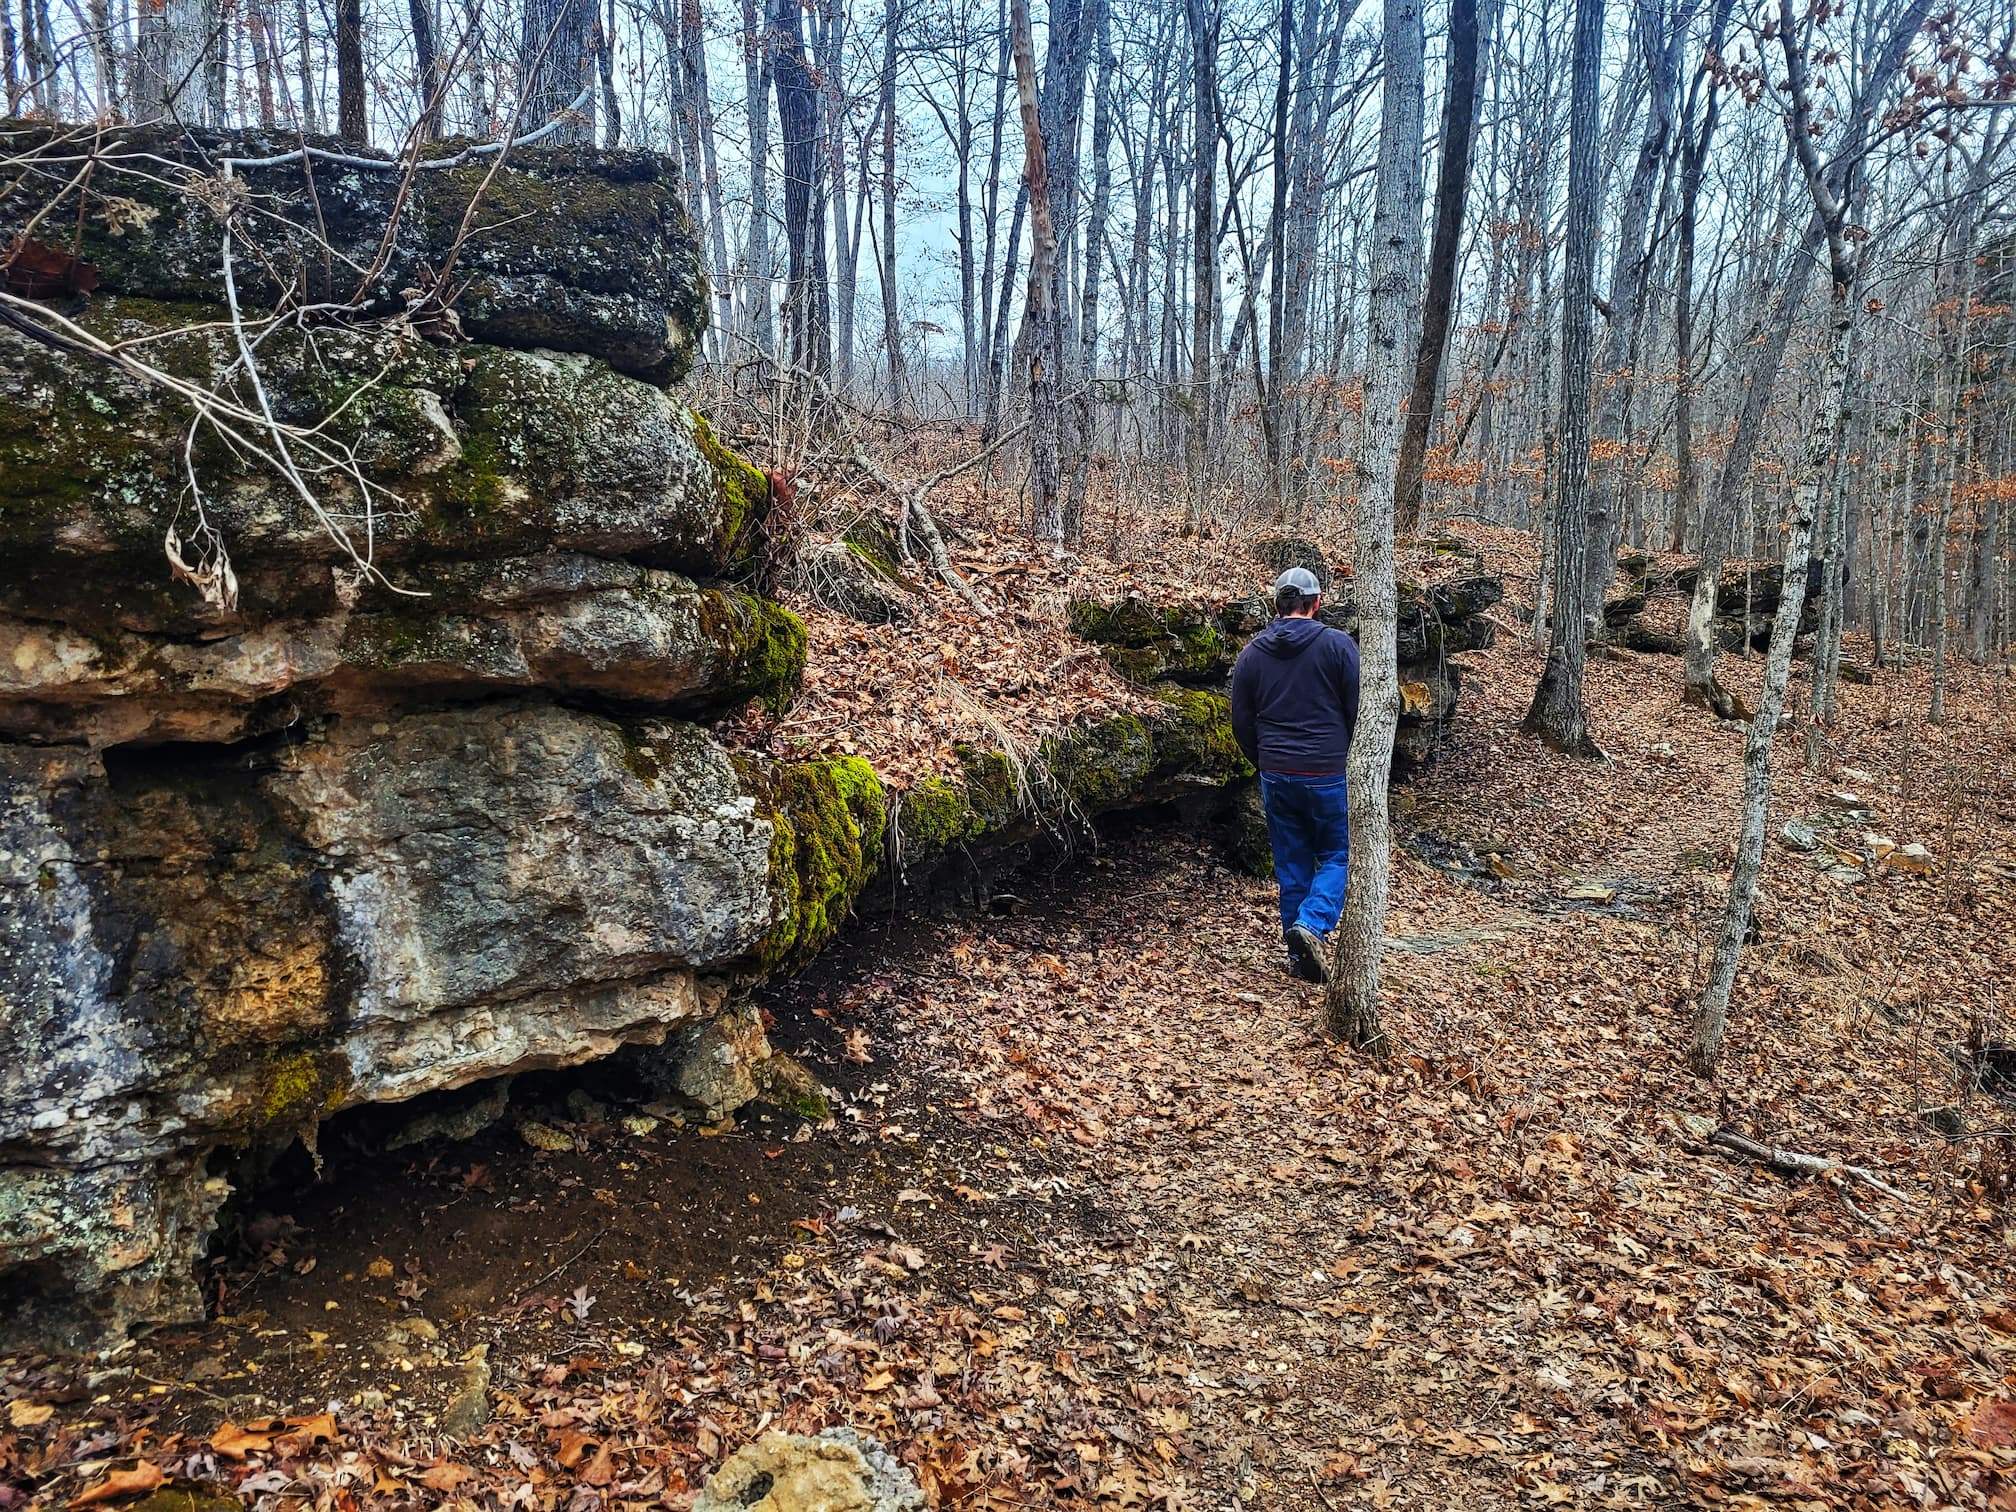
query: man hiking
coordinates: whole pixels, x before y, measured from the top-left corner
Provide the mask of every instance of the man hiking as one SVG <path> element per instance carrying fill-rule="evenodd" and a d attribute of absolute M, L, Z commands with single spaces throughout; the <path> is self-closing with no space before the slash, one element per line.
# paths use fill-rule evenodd
<path fill-rule="evenodd" d="M 1280 901 L 1283 934 L 1293 974 L 1306 981 L 1327 982 L 1330 968 L 1328 936 L 1340 917 L 1347 877 L 1348 829 L 1345 769 L 1359 702 L 1359 650 L 1352 636 L 1319 623 L 1320 583 L 1308 569 L 1290 568 L 1276 580 L 1271 594 L 1276 618 L 1244 647 L 1233 668 L 1231 689 L 1232 725 L 1237 744 L 1259 770 Z"/>

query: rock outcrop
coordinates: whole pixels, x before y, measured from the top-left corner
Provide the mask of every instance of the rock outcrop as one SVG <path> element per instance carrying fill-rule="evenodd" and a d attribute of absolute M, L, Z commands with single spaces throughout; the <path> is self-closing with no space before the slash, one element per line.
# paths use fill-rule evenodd
<path fill-rule="evenodd" d="M 1271 617 L 1265 596 L 1256 595 L 1211 605 L 1159 605 L 1137 595 L 1111 601 L 1078 600 L 1069 607 L 1073 632 L 1098 645 L 1117 671 L 1140 683 L 1223 689 L 1238 651 Z M 1460 697 L 1461 671 L 1451 656 L 1491 646 L 1496 630 L 1487 613 L 1502 597 L 1502 579 L 1479 573 L 1428 587 L 1403 583 L 1395 638 L 1404 705 L 1395 740 L 1395 767 L 1404 772 L 1429 759 L 1454 718 Z M 1347 596 L 1337 604 L 1325 603 L 1318 614 L 1324 622 L 1357 634 L 1358 606 Z M 1265 557 L 1295 565 L 1309 559 L 1279 542 L 1269 542 Z"/>
<path fill-rule="evenodd" d="M 60 186 L 77 178 L 82 186 L 39 231 L 89 264 L 98 290 L 178 304 L 226 305 L 220 211 L 237 213 L 243 239 L 233 263 L 238 294 L 248 307 L 271 307 L 283 290 L 369 316 L 400 312 L 444 278 L 463 288 L 453 307 L 462 331 L 480 343 L 588 354 L 627 374 L 665 383 L 685 373 L 707 318 L 704 281 L 672 164 L 650 153 L 579 150 L 514 150 L 501 168 L 461 140 L 428 145 L 432 165 L 413 172 L 357 166 L 358 148 L 329 137 L 306 140 L 328 156 L 299 159 L 299 137 L 155 127 L 92 131 L 15 120 L 0 127 L 8 173 L 0 176 L 0 240 L 13 242 Z"/>
<path fill-rule="evenodd" d="M 239 272 L 240 307 L 252 318 L 286 286 L 314 295 L 317 213 L 336 267 L 371 264 L 400 175 L 318 167 L 311 213 L 302 166 L 249 170 L 230 186 L 202 171 L 203 155 L 256 156 L 285 144 L 114 133 L 75 220 L 99 292 L 64 304 L 76 341 L 0 329 L 0 1297 L 0 1337 L 72 1346 L 200 1309 L 190 1269 L 230 1188 L 228 1156 L 283 1146 L 338 1109 L 591 1058 L 726 1015 L 738 982 L 818 948 L 881 859 L 882 786 L 859 761 L 761 769 L 732 757 L 691 717 L 793 691 L 806 645 L 794 616 L 728 581 L 758 539 L 769 494 L 763 475 L 716 443 L 703 420 L 654 382 L 684 365 L 700 318 L 691 236 L 658 159 L 531 153 L 494 180 L 460 265 L 477 279 L 460 309 L 475 343 L 437 344 L 397 317 L 398 289 L 444 258 L 484 165 L 419 175 L 380 268 L 341 323 L 263 328 L 255 390 L 223 308 L 215 194 L 236 195 L 269 257 Z M 318 518 L 273 458 L 201 421 L 182 384 L 313 434 Z M 199 512 L 229 556 L 232 591 L 202 591 L 170 570 L 169 529 L 195 554 Z M 91 355 L 94 340 L 142 354 L 153 375 Z M 0 221 L 21 214 L 26 190 L 0 197 Z"/>
<path fill-rule="evenodd" d="M 770 485 L 659 380 L 685 366 L 701 313 L 691 235 L 658 159 L 573 153 L 514 153 L 458 256 L 476 279 L 453 322 L 398 314 L 402 288 L 444 260 L 484 166 L 417 175 L 396 236 L 382 237 L 395 174 L 339 166 L 285 166 L 206 177 L 205 158 L 258 156 L 287 144 L 114 132 L 98 144 L 108 161 L 66 212 L 97 272 L 60 296 L 71 339 L 0 325 L 0 1343 L 81 1347 L 201 1311 L 191 1269 L 236 1178 L 338 1113 L 662 1042 L 678 1094 L 713 1117 L 756 1095 L 815 1114 L 819 1087 L 769 1052 L 744 992 L 756 978 L 803 963 L 831 939 L 874 878 L 878 898 L 1115 805 L 1223 783 L 1238 772 L 1222 697 L 1172 693 L 1156 712 L 1052 740 L 1033 762 L 970 751 L 963 779 L 913 790 L 894 824 L 882 781 L 859 759 L 774 764 L 729 752 L 703 721 L 752 700 L 788 701 L 807 655 L 803 624 L 742 584 L 763 540 Z M 384 264 L 338 319 L 262 323 L 255 388 L 216 280 L 221 208 L 258 225 L 269 257 L 237 283 L 248 318 L 286 289 L 318 298 L 314 213 L 326 221 L 333 266 Z M 322 519 L 258 437 L 266 408 L 298 440 Z M 194 417 L 203 391 L 240 408 L 237 435 Z M 0 195 L 0 232 L 16 229 L 22 198 Z M 104 358 L 105 345 L 144 355 L 150 372 Z"/>
<path fill-rule="evenodd" d="M 1699 573 L 1698 566 L 1669 568 L 1642 554 L 1625 554 L 1619 564 L 1626 582 L 1622 592 L 1604 603 L 1604 642 L 1650 654 L 1684 655 L 1686 622 Z M 1768 651 L 1774 620 L 1784 594 L 1784 571 L 1781 563 L 1726 566 L 1717 584 L 1714 621 L 1714 638 L 1720 651 Z M 1810 565 L 1798 633 L 1803 638 L 1816 630 L 1821 591 L 1821 564 Z"/>

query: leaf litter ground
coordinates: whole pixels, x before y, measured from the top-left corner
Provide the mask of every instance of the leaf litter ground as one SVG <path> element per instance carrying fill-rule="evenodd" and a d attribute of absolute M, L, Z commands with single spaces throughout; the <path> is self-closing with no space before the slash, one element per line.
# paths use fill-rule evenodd
<path fill-rule="evenodd" d="M 1721 1082 L 1690 1078 L 1678 1058 L 1731 853 L 1741 737 L 1678 705 L 1671 659 L 1596 660 L 1589 695 L 1609 767 L 1558 759 L 1515 734 L 1538 655 L 1512 638 L 1471 658 L 1454 745 L 1402 799 L 1386 982 L 1398 1057 L 1380 1069 L 1318 1036 L 1314 996 L 1280 974 L 1270 895 L 1189 837 L 1152 825 L 1027 884 L 999 918 L 860 924 L 814 973 L 765 995 L 776 1030 L 845 1095 L 831 1128 L 750 1109 L 732 1131 L 650 1127 L 614 1070 L 527 1082 L 519 1099 L 564 1148 L 537 1151 L 509 1129 L 384 1156 L 325 1147 L 325 1180 L 251 1223 L 209 1277 L 220 1315 L 98 1362 L 9 1361 L 0 1447 L 6 1506 L 212 1486 L 273 1507 L 678 1508 L 721 1457 L 762 1430 L 853 1422 L 899 1450 L 943 1507 L 2016 1506 L 2016 1335 L 2006 1114 L 1985 1093 L 1957 1090 L 1948 1049 L 1995 1040 L 2015 872 L 2012 745 L 1999 682 L 1961 669 L 1945 729 L 1924 727 L 1922 667 L 1845 689 L 1844 733 L 1809 772 L 1786 736 L 1772 821 L 1806 815 L 1829 844 L 1815 856 L 1774 842 Z M 1785 1178 L 1703 1144 L 1712 1126 L 1878 1170 L 1912 1199 Z M 1933 877 L 1870 867 L 1869 829 L 1934 852 Z M 1756 663 L 1732 662 L 1731 679 L 1754 693 Z M 1852 781 L 1866 813 L 1824 796 Z"/>

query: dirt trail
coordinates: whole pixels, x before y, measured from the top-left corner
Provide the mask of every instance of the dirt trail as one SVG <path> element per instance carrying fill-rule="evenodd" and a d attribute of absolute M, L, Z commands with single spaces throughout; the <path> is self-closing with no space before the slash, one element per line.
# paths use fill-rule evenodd
<path fill-rule="evenodd" d="M 1970 982 L 1999 969 L 2009 886 L 1992 867 L 1958 887 L 1896 875 L 1851 888 L 1774 847 L 1765 942 L 1749 959 L 1721 1090 L 1686 1077 L 1676 1057 L 1727 838 L 1736 737 L 1674 712 L 1659 668 L 1601 663 L 1594 673 L 1614 768 L 1564 763 L 1513 737 L 1525 652 L 1499 652 L 1467 691 L 1464 742 L 1406 804 L 1402 827 L 1427 839 L 1398 865 L 1389 976 L 1399 1057 L 1377 1068 L 1316 1036 L 1314 995 L 1280 972 L 1270 894 L 1182 834 L 1152 829 L 1018 889 L 999 918 L 860 924 L 816 972 L 767 995 L 777 1032 L 847 1096 L 831 1130 L 752 1109 L 731 1134 L 625 1129 L 639 1096 L 607 1069 L 520 1087 L 533 1112 L 576 1136 L 575 1151 L 536 1153 L 510 1130 L 366 1160 L 329 1150 L 329 1179 L 258 1232 L 280 1263 L 220 1271 L 222 1319 L 142 1344 L 98 1377 L 25 1362 L 8 1376 L 13 1396 L 61 1406 L 63 1495 L 134 1438 L 196 1476 L 347 1506 L 677 1507 L 722 1454 L 762 1429 L 851 1421 L 899 1449 L 947 1507 L 1748 1506 L 2014 1506 L 2016 1338 L 1996 1141 L 1946 1148 L 1913 1115 L 1937 1088 L 1937 1047 L 1965 1036 Z M 1689 1116 L 1884 1169 L 1913 1202 L 1788 1182 L 1705 1149 Z M 1904 784 L 1893 818 L 1931 834 L 1938 792 L 1871 708 L 1865 747 L 1841 752 Z M 1942 739 L 2007 771 L 2010 737 L 1985 704 Z M 446 1442 L 439 1425 L 485 1367 L 489 1424 Z M 1827 774 L 1801 774 L 1788 750 L 1783 813 L 1808 809 Z M 1973 812 L 2005 852 L 2011 815 L 1990 795 Z M 279 1416 L 309 1419 L 240 1441 L 214 1434 Z M 29 1434 L 15 1453 L 57 1453 Z"/>

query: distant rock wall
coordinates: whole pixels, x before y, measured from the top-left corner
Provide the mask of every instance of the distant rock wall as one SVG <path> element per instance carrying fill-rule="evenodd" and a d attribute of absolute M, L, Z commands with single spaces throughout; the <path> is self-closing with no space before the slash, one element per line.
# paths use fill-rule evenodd
<path fill-rule="evenodd" d="M 1075 633 L 1099 646 L 1115 669 L 1137 682 L 1223 689 L 1235 658 L 1247 640 L 1268 623 L 1272 613 L 1264 596 L 1255 595 L 1211 605 L 1157 605 L 1137 595 L 1111 601 L 1085 599 L 1071 604 L 1070 621 Z M 1502 598 L 1502 579 L 1479 573 L 1430 587 L 1402 584 L 1396 640 L 1403 705 L 1395 739 L 1395 769 L 1403 773 L 1429 759 L 1455 717 L 1460 697 L 1461 669 L 1450 657 L 1490 646 L 1496 633 L 1487 611 Z M 1359 629 L 1357 606 L 1347 595 L 1340 604 L 1325 603 L 1318 614 L 1323 621 L 1355 635 Z M 1266 555 L 1295 565 L 1316 551 L 1311 546 L 1298 557 L 1286 543 L 1271 544 Z"/>

